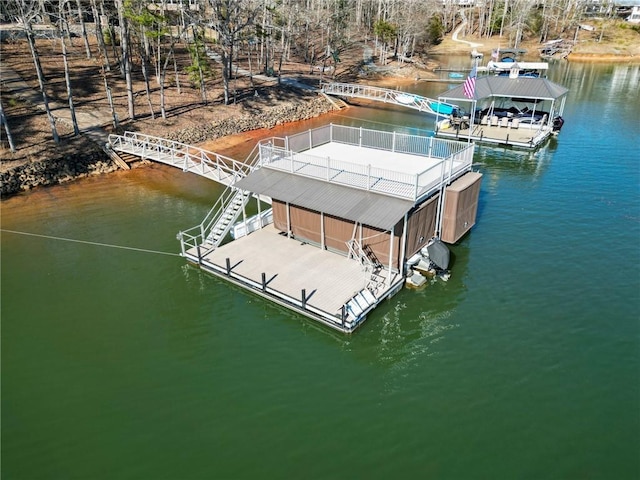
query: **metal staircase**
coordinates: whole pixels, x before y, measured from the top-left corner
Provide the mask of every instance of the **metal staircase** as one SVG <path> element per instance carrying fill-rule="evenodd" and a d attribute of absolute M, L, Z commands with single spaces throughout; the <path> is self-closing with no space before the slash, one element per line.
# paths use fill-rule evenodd
<path fill-rule="evenodd" d="M 362 320 L 361 317 L 370 311 L 377 303 L 377 296 L 379 288 L 384 285 L 385 281 L 384 277 L 379 274 L 383 267 L 375 256 L 374 252 L 368 247 L 363 248 L 355 238 L 353 238 L 347 242 L 348 250 L 348 257 L 356 259 L 361 264 L 365 277 L 365 287 L 354 295 L 345 305 L 346 323 L 354 324 Z"/>
<path fill-rule="evenodd" d="M 205 242 L 215 247 L 219 246 L 231 229 L 237 219 L 244 210 L 244 208 L 250 197 L 250 193 L 231 187 L 229 187 L 224 193 L 222 198 L 228 198 L 227 202 L 221 204 L 219 209 L 214 216 L 214 220 L 211 228 L 205 240 Z"/>

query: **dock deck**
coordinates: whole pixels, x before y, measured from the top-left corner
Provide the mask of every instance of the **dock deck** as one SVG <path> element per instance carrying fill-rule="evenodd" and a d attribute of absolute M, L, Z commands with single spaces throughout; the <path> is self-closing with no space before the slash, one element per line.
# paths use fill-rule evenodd
<path fill-rule="evenodd" d="M 469 138 L 471 141 L 489 144 L 504 145 L 509 145 L 528 148 L 536 148 L 552 135 L 551 127 L 535 128 L 530 128 L 521 126 L 517 128 L 483 125 L 472 125 L 471 130 L 464 128 L 457 129 L 453 127 L 443 128 L 439 129 L 436 134 L 438 137 L 463 141 Z"/>
<path fill-rule="evenodd" d="M 211 252 L 202 255 L 201 267 L 207 271 L 284 305 L 339 330 L 345 330 L 340 318 L 342 306 L 353 296 L 364 288 L 368 280 L 359 262 L 346 257 L 288 237 L 277 230 L 272 224 L 251 234 L 222 245 Z M 386 298 L 390 287 L 388 280 L 388 270 L 379 272 L 384 281 L 376 296 L 380 298 Z M 391 286 L 403 279 L 398 274 L 391 274 Z M 302 308 L 302 288 L 306 291 L 306 307 Z M 329 318 L 319 319 L 318 312 L 326 313 L 326 317 L 335 316 L 334 321 Z M 197 252 L 193 249 L 187 252 L 188 256 L 197 258 Z M 267 288 L 262 289 L 262 277 L 264 273 Z M 232 271 L 227 275 L 227 258 Z"/>

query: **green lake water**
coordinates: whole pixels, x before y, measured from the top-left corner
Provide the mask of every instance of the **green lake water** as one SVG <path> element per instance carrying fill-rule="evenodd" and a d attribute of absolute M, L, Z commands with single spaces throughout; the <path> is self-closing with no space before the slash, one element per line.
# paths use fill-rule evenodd
<path fill-rule="evenodd" d="M 1 202 L 2 479 L 255 479 L 259 478 L 640 479 L 640 122 L 640 66 L 557 63 L 552 66 L 551 79 L 570 88 L 563 132 L 535 154 L 479 147 L 474 160 L 483 177 L 477 226 L 453 248 L 452 278 L 417 291 L 405 289 L 377 309 L 353 336 L 338 334 L 191 267 L 178 255 L 177 232 L 199 223 L 222 190 L 213 182 L 163 166 L 137 169 L 16 196 Z M 335 122 L 415 132 L 433 129 L 433 120 L 416 112 L 362 105 L 330 117 Z M 418 84 L 404 89 L 433 96 L 443 85 Z M 21 232 L 93 242 L 80 243 L 14 233 Z"/>

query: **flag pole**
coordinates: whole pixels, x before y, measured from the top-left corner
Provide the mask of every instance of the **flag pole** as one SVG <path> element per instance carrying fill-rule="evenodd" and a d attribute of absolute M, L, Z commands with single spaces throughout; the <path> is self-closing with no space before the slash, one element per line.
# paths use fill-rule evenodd
<path fill-rule="evenodd" d="M 474 85 L 473 93 L 473 97 L 471 99 L 471 108 L 470 121 L 468 133 L 468 143 L 471 143 L 472 130 L 475 124 L 475 114 L 477 101 L 476 100 L 476 90 Z M 477 70 L 479 58 L 475 56 L 474 61 L 474 65 L 473 69 L 475 73 L 476 79 L 477 82 Z"/>

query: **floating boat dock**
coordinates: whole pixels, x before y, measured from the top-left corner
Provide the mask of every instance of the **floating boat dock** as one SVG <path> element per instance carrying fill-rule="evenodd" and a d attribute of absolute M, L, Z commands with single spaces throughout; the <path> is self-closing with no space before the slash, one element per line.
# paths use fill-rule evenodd
<path fill-rule="evenodd" d="M 439 101 L 468 106 L 467 112 L 456 111 L 448 119 L 436 121 L 436 137 L 470 141 L 488 144 L 510 146 L 534 150 L 551 136 L 559 132 L 564 122 L 562 118 L 568 89 L 545 78 L 520 76 L 518 66 L 516 65 L 511 75 L 507 76 L 492 75 L 477 77 L 474 98 L 467 98 L 462 85 L 443 93 L 438 97 Z"/>
<path fill-rule="evenodd" d="M 435 241 L 455 243 L 475 225 L 481 174 L 472 171 L 474 145 L 469 143 L 335 125 L 326 126 L 284 138 L 272 138 L 261 141 L 257 147 L 259 153 L 249 172 L 231 185 L 201 224 L 178 234 L 183 257 L 204 270 L 285 307 L 342 332 L 350 333 L 363 324 L 371 310 L 403 288 L 407 271 L 407 260 Z M 257 214 L 249 215 L 247 207 L 251 198 L 256 204 Z"/>

